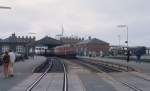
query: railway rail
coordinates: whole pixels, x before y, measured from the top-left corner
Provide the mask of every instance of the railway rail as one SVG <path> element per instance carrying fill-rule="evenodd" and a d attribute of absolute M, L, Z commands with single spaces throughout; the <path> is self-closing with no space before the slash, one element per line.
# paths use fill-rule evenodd
<path fill-rule="evenodd" d="M 49 59 L 49 63 L 46 65 L 49 65 L 47 69 L 44 71 L 46 72 L 44 72 L 31 84 L 29 84 L 31 85 L 27 87 L 25 91 L 32 91 L 40 82 L 47 74 L 52 68 L 52 66 L 54 66 L 53 62 L 54 64 L 54 61 L 58 60 L 57 61 L 59 60 L 54 58 L 49 58 L 48 61 Z M 62 91 L 68 91 L 68 83 L 67 70 L 65 65 L 62 61 L 61 63 L 63 66 L 64 75 L 63 80 L 63 86 Z"/>
<path fill-rule="evenodd" d="M 112 72 L 117 70 L 116 68 L 114 68 L 116 69 L 112 68 L 113 67 L 105 64 L 100 64 L 100 62 L 96 64 L 92 62 L 89 62 L 88 60 L 88 62 L 84 60 L 80 60 L 79 58 L 78 62 L 79 60 L 79 64 L 80 62 L 83 66 L 83 64 L 87 66 L 90 66 L 90 68 L 93 67 L 93 69 L 101 73 L 103 73 L 110 77 L 111 76 L 107 73 Z M 134 91 L 144 91 L 135 85 L 128 82 L 117 79 L 115 79 L 116 81 L 129 88 L 133 90 Z M 107 68 L 105 70 L 102 68 L 102 67 Z M 119 73 L 120 71 L 120 69 L 118 69 L 118 70 Z M 98 65 L 99 63 L 100 65 Z M 99 66 L 103 66 L 101 67 Z"/>
<path fill-rule="evenodd" d="M 113 66 L 110 66 L 102 63 L 91 61 L 88 60 L 88 61 L 87 60 L 83 60 L 83 59 L 76 59 L 80 61 L 80 63 L 82 62 L 83 63 L 83 62 L 86 63 L 86 65 L 88 64 L 88 65 L 91 65 L 92 68 L 94 67 L 95 70 L 101 69 L 98 72 L 104 73 L 103 72 L 111 73 L 110 72 L 123 72 L 124 70 L 122 70 L 120 68 L 117 69 L 116 67 Z M 97 67 L 95 68 L 95 67 Z M 85 64 L 84 65 L 85 65 Z M 97 68 L 97 69 L 96 69 Z"/>
<path fill-rule="evenodd" d="M 92 60 L 94 61 L 92 61 L 88 59 L 87 58 L 86 61 L 90 62 L 103 65 L 104 66 L 109 68 L 110 66 L 112 70 L 113 68 L 115 70 L 127 72 L 132 71 L 137 71 L 135 69 L 127 65 L 124 65 L 116 63 L 108 62 L 100 60 L 102 61 Z M 81 60 L 85 60 L 85 59 L 81 59 Z M 90 61 L 88 61 L 88 60 L 89 60 Z"/>
<path fill-rule="evenodd" d="M 134 85 L 124 81 L 121 81 L 119 82 L 126 86 L 130 88 L 135 91 L 143 91 L 143 90 Z"/>

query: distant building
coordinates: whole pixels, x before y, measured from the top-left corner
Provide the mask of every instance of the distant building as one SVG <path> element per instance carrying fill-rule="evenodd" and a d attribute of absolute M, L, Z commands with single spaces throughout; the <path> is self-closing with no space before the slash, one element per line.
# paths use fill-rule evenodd
<path fill-rule="evenodd" d="M 127 50 L 127 46 L 121 46 L 115 45 L 111 45 L 109 51 L 111 55 L 121 55 L 125 54 L 126 50 Z"/>
<path fill-rule="evenodd" d="M 7 50 L 11 49 L 16 52 L 21 53 L 29 53 L 30 50 L 32 50 L 33 52 L 34 48 L 35 37 L 32 38 L 30 35 L 30 37 L 26 36 L 27 37 L 21 36 L 23 37 L 17 36 L 14 34 L 16 33 L 13 34 L 9 37 L 5 39 L 0 39 L 0 52 L 3 53 L 6 51 L 9 51 Z"/>
<path fill-rule="evenodd" d="M 38 54 L 44 54 L 46 51 L 47 49 L 48 51 L 48 47 L 46 46 L 36 46 L 35 49 L 35 53 Z"/>
<path fill-rule="evenodd" d="M 98 39 L 89 37 L 89 39 L 88 40 L 84 40 L 84 38 L 70 37 L 63 37 L 59 40 L 57 40 L 48 36 L 45 37 L 41 39 L 36 41 L 35 38 L 35 37 L 24 36 L 20 37 L 21 36 L 16 36 L 15 33 L 9 37 L 5 39 L 0 39 L 0 52 L 3 53 L 8 50 L 11 49 L 16 52 L 18 53 L 22 53 L 26 54 L 33 53 L 41 54 L 48 53 L 52 52 L 54 50 L 51 48 L 61 45 L 66 44 L 70 44 L 74 46 L 75 46 L 77 54 L 79 55 L 86 56 L 101 56 L 107 54 L 109 51 L 109 43 L 106 42 Z"/>
<path fill-rule="evenodd" d="M 89 39 L 87 40 L 85 40 L 76 44 L 76 50 L 78 55 L 85 56 L 101 56 L 106 55 L 109 51 L 109 43 L 103 41 L 98 39 L 89 37 Z"/>
<path fill-rule="evenodd" d="M 37 41 L 36 42 L 35 50 L 36 54 L 42 54 L 47 53 L 45 52 L 52 50 L 50 49 L 56 46 L 64 44 L 60 41 L 50 37 L 47 36 Z"/>
<path fill-rule="evenodd" d="M 146 50 L 146 54 L 149 55 L 150 55 L 150 47 L 147 47 Z"/>

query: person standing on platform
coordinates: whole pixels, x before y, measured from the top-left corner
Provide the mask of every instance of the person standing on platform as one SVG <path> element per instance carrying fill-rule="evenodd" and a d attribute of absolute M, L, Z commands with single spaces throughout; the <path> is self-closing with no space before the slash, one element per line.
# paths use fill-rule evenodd
<path fill-rule="evenodd" d="M 10 61 L 9 66 L 10 76 L 13 77 L 14 75 L 14 63 L 16 58 L 15 53 L 11 50 L 9 51 Z"/>
<path fill-rule="evenodd" d="M 131 61 L 130 60 L 130 58 L 131 54 L 129 48 L 127 51 L 127 62 Z"/>
<path fill-rule="evenodd" d="M 3 56 L 3 60 L 4 72 L 4 77 L 7 78 L 8 78 L 9 74 L 9 69 L 10 57 L 8 53 L 9 52 L 5 52 L 5 54 Z"/>

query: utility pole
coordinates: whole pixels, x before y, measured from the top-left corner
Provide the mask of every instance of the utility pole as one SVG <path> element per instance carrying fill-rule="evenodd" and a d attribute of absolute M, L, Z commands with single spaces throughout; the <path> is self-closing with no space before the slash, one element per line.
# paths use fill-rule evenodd
<path fill-rule="evenodd" d="M 57 36 L 59 41 L 64 35 L 64 28 L 62 24 L 62 27 L 61 34 L 57 34 L 56 36 L 56 38 Z"/>
<path fill-rule="evenodd" d="M 128 48 L 129 44 L 129 38 L 128 29 L 128 25 L 119 25 L 116 27 L 122 28 L 126 28 L 127 36 L 127 40 L 125 42 L 127 45 Z"/>
<path fill-rule="evenodd" d="M 64 33 L 64 28 L 62 24 L 62 32 L 61 37 L 63 37 Z"/>
<path fill-rule="evenodd" d="M 121 36 L 119 34 L 118 37 L 118 43 L 119 47 L 121 47 L 121 43 L 120 45 L 121 40 Z"/>
<path fill-rule="evenodd" d="M 127 45 L 127 69 L 128 71 L 128 66 L 129 64 L 128 63 L 130 59 L 130 55 L 129 46 L 129 37 L 128 39 L 129 35 L 128 32 L 129 34 L 128 29 L 128 25 L 119 25 L 116 27 L 121 28 L 126 28 L 127 36 L 127 40 L 125 42 Z"/>

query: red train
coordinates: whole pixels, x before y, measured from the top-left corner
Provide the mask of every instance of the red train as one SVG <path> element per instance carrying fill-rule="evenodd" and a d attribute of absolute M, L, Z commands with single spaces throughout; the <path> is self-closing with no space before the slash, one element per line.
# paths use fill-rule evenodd
<path fill-rule="evenodd" d="M 55 47 L 54 49 L 54 53 L 56 56 L 65 57 L 75 57 L 76 55 L 76 49 L 74 45 L 69 44 L 65 44 L 65 45 Z"/>

